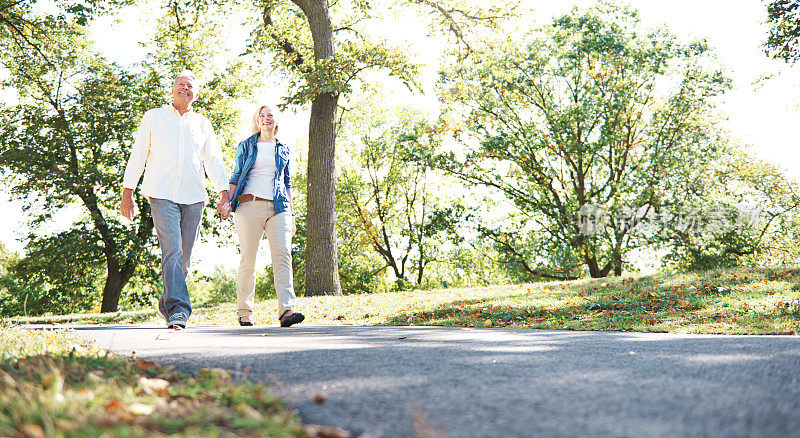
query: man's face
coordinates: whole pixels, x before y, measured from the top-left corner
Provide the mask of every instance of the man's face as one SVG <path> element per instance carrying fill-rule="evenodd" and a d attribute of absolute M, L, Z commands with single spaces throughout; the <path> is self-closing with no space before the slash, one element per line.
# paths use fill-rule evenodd
<path fill-rule="evenodd" d="M 189 105 L 195 101 L 199 94 L 199 89 L 195 80 L 182 76 L 177 78 L 173 87 L 172 92 L 173 101 L 178 104 Z"/>

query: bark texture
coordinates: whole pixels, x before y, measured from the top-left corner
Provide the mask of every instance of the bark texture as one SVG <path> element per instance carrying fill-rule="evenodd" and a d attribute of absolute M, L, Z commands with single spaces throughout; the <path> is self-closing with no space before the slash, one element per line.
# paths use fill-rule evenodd
<path fill-rule="evenodd" d="M 306 256 L 306 280 L 305 291 L 306 295 L 342 295 L 339 278 L 335 226 L 335 152 L 336 118 L 339 94 L 327 92 L 316 95 L 312 103 L 309 130 L 309 150 L 307 180 L 307 229 Z M 326 0 L 293 0 L 303 11 L 308 20 L 314 44 L 315 62 L 334 56 L 333 33 Z"/>

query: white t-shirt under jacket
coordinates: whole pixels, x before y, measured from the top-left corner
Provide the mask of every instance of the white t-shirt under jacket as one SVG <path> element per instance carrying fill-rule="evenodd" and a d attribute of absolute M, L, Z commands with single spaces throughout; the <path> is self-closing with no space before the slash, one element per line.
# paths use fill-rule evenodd
<path fill-rule="evenodd" d="M 140 193 L 148 197 L 164 199 L 181 204 L 190 204 L 208 200 L 205 186 L 204 169 L 218 192 L 228 190 L 228 177 L 222 160 L 218 141 L 210 122 L 206 117 L 193 111 L 189 111 L 181 116 L 170 103 L 161 107 L 149 110 L 144 115 L 133 145 L 123 178 L 123 188 L 135 189 L 143 170 L 144 174 Z"/>
<path fill-rule="evenodd" d="M 256 159 L 247 176 L 247 182 L 243 194 L 250 194 L 264 199 L 273 200 L 275 187 L 274 182 L 277 170 L 275 160 L 275 151 L 276 143 L 273 141 L 269 142 L 257 142 L 257 150 Z"/>

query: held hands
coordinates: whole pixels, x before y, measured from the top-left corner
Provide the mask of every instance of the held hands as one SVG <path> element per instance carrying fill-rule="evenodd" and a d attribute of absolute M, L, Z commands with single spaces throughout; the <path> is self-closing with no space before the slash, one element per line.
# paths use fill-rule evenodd
<path fill-rule="evenodd" d="M 223 219 L 227 219 L 231 212 L 231 207 L 228 195 L 228 191 L 220 192 L 220 198 L 216 206 L 216 211 Z"/>

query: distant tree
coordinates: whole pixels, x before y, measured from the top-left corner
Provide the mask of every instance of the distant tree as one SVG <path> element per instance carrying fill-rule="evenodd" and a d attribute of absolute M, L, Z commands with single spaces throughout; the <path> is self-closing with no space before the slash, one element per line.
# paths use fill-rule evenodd
<path fill-rule="evenodd" d="M 360 135 L 354 148 L 355 156 L 351 165 L 342 168 L 338 192 L 342 209 L 354 217 L 360 236 L 383 261 L 382 269 L 390 268 L 399 288 L 409 284 L 422 285 L 428 263 L 449 261 L 458 244 L 463 240 L 458 229 L 466 214 L 465 208 L 454 198 L 441 191 L 441 178 L 423 158 L 426 149 L 439 142 L 440 134 L 413 110 L 392 110 L 393 116 L 369 107 L 357 111 L 360 115 L 347 114 L 345 118 L 361 118 L 360 123 L 352 123 Z"/>
<path fill-rule="evenodd" d="M 587 274 L 593 278 L 622 273 L 627 252 L 666 237 L 631 233 L 633 226 L 644 214 L 679 209 L 693 202 L 691 186 L 701 178 L 724 146 L 713 125 L 712 98 L 727 90 L 729 82 L 710 61 L 705 43 L 680 44 L 667 31 L 641 32 L 636 12 L 604 2 L 599 7 L 583 11 L 576 9 L 545 27 L 525 45 L 500 41 L 477 56 L 478 62 L 456 65 L 443 74 L 441 97 L 449 109 L 446 119 L 461 142 L 461 149 L 439 155 L 439 165 L 462 180 L 492 188 L 514 204 L 507 221 L 497 226 L 482 225 L 481 232 L 500 252 L 502 262 L 530 278 L 572 279 Z M 589 233 L 578 222 L 583 208 L 595 207 L 612 215 Z M 625 206 L 638 212 L 624 221 Z"/>
<path fill-rule="evenodd" d="M 771 57 L 793 63 L 800 59 L 800 1 L 796 0 L 763 0 L 767 5 L 767 24 L 769 27 L 769 33 L 766 42 L 764 46 L 766 54 Z"/>

